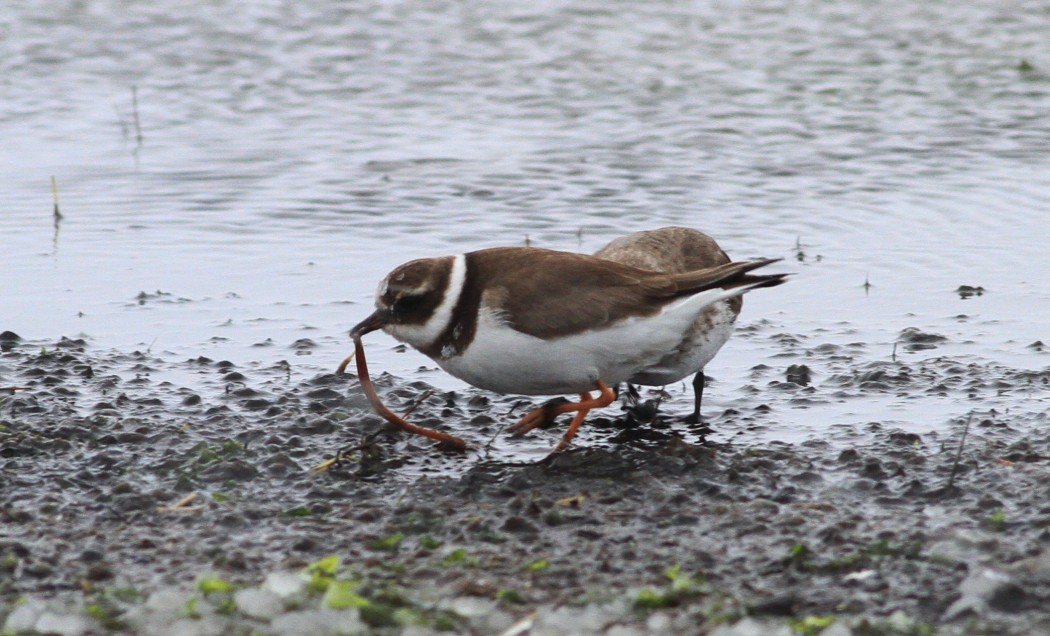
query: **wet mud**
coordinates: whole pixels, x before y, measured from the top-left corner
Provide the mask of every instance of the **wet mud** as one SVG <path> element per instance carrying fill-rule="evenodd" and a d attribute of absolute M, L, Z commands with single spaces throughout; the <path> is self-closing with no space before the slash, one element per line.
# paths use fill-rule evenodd
<path fill-rule="evenodd" d="M 745 337 L 762 338 L 783 352 L 776 364 L 757 365 L 739 403 L 695 426 L 683 423 L 691 397 L 643 391 L 648 404 L 593 413 L 571 450 L 548 457 L 566 422 L 515 441 L 502 430 L 537 402 L 485 393 L 438 391 L 421 382 L 377 374 L 376 388 L 388 406 L 417 423 L 461 436 L 474 447 L 467 453 L 442 452 L 429 440 L 405 435 L 374 414 L 353 374 L 303 376 L 287 363 L 241 366 L 202 357 L 178 360 L 145 352 L 98 351 L 80 339 L 28 343 L 9 331 L 0 337 L 0 621 L 8 632 L 39 632 L 45 615 L 64 633 L 161 633 L 176 620 L 187 633 L 430 633 L 567 633 L 1050 634 L 1050 428 L 1046 409 L 1050 370 L 1034 371 L 937 354 L 940 335 L 903 333 L 898 346 L 913 357 L 871 361 L 846 346 L 809 347 L 802 338 L 756 327 Z M 827 433 L 788 443 L 754 435 L 791 408 L 830 418 L 821 406 L 877 400 L 887 396 L 955 401 L 958 412 L 935 428 L 902 427 L 899 415 L 840 430 L 825 422 Z M 252 610 L 248 595 L 272 594 L 275 575 L 304 572 L 353 585 L 351 610 L 323 596 L 281 603 L 279 611 Z M 175 594 L 179 602 L 170 615 L 158 614 L 162 596 Z M 324 473 L 310 469 L 339 452 L 342 458 Z M 334 555 L 339 566 L 322 576 L 317 564 Z"/>

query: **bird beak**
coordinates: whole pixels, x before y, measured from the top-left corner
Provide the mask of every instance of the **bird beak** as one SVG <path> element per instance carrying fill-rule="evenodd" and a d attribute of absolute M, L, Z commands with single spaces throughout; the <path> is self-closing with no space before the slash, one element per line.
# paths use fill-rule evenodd
<path fill-rule="evenodd" d="M 355 339 L 368 333 L 382 328 L 388 323 L 391 316 L 389 310 L 385 309 L 378 309 L 364 320 L 353 328 L 350 332 L 350 338 Z"/>

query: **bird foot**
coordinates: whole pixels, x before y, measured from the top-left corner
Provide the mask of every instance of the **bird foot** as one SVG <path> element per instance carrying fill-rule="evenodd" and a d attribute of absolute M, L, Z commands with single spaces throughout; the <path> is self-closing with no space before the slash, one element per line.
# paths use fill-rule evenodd
<path fill-rule="evenodd" d="M 529 412 L 519 421 L 507 429 L 514 437 L 519 437 L 536 428 L 549 426 L 553 424 L 558 415 L 571 410 L 563 407 L 573 404 L 563 397 L 558 397 Z"/>

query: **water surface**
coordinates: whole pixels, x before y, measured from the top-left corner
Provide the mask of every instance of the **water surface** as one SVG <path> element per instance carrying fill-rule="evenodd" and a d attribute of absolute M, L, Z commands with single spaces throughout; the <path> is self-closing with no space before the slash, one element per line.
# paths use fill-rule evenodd
<path fill-rule="evenodd" d="M 832 2 L 608 3 L 546 2 L 521 5 L 423 1 L 206 3 L 191 10 L 177 2 L 20 2 L 0 7 L 0 161 L 1 327 L 40 341 L 83 334 L 93 346 L 265 364 L 285 359 L 302 375 L 331 370 L 349 349 L 345 331 L 368 313 L 375 284 L 390 268 L 410 258 L 522 243 L 590 252 L 625 232 L 679 223 L 708 231 L 735 257 L 782 256 L 796 275 L 789 285 L 749 295 L 738 333 L 710 367 L 709 413 L 765 402 L 775 409 L 757 434 L 786 439 L 882 419 L 921 429 L 943 427 L 972 409 L 1046 410 L 1046 392 L 916 399 L 890 394 L 801 406 L 763 389 L 791 364 L 808 364 L 818 389 L 849 365 L 952 357 L 965 363 L 1046 370 L 1050 357 L 1032 343 L 1048 342 L 1049 200 L 1050 14 L 1040 2 L 902 3 Z M 439 384 L 460 387 L 425 358 L 378 334 L 369 337 L 372 368 Z M 908 327 L 946 337 L 932 349 L 893 348 Z M 63 219 L 53 219 L 50 177 L 57 180 Z M 688 390 L 669 387 L 682 411 L 689 406 Z M 960 285 L 981 286 L 985 295 L 961 299 Z"/>

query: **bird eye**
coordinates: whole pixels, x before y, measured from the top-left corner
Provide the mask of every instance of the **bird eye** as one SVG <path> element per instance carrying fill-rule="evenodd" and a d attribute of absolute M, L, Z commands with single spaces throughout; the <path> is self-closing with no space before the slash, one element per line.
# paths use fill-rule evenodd
<path fill-rule="evenodd" d="M 414 314 L 422 308 L 424 300 L 423 296 L 417 295 L 406 295 L 398 299 L 394 305 L 394 311 L 397 315 L 401 316 Z"/>

